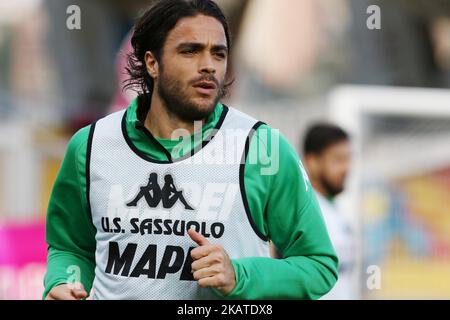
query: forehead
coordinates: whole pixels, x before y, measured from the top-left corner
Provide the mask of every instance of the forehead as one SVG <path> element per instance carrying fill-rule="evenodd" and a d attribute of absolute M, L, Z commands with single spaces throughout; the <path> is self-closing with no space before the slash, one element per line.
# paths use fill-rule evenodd
<path fill-rule="evenodd" d="M 196 15 L 198 16 L 182 18 L 170 32 L 167 38 L 166 45 L 171 46 L 176 46 L 181 43 L 201 43 L 207 45 L 227 45 L 227 43 L 224 28 L 218 20 L 212 17 L 201 15 Z"/>
<path fill-rule="evenodd" d="M 345 153 L 346 154 L 350 152 L 350 145 L 349 141 L 345 140 L 342 140 L 327 147 L 324 151 L 325 151 L 324 154 L 329 154 L 327 155 L 336 154 L 341 154 Z"/>

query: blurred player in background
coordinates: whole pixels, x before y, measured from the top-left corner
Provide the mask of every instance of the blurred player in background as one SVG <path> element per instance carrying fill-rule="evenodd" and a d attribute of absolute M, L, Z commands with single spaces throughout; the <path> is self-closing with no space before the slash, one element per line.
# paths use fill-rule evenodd
<path fill-rule="evenodd" d="M 315 190 L 331 239 L 339 258 L 339 278 L 334 288 L 322 299 L 357 299 L 356 289 L 353 283 L 352 277 L 355 263 L 355 239 L 350 225 L 345 216 L 337 210 L 334 203 L 335 197 L 344 191 L 344 186 L 348 172 L 350 168 L 350 161 L 351 155 L 349 137 L 345 131 L 337 126 L 325 123 L 314 125 L 307 131 L 303 146 L 304 162 L 313 186 Z"/>

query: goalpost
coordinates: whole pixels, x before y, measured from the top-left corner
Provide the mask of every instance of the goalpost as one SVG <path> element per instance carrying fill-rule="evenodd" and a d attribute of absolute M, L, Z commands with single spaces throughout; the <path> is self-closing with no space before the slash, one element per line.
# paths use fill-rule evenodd
<path fill-rule="evenodd" d="M 357 258 L 358 265 L 354 283 L 359 288 L 363 298 L 426 298 L 450 298 L 450 90 L 434 89 L 358 86 L 342 86 L 333 91 L 329 101 L 329 119 L 345 129 L 351 134 L 353 157 L 352 169 L 348 181 L 346 191 L 337 202 L 340 211 L 350 219 L 359 239 Z M 380 285 L 373 288 L 369 282 L 371 266 L 379 267 Z"/>

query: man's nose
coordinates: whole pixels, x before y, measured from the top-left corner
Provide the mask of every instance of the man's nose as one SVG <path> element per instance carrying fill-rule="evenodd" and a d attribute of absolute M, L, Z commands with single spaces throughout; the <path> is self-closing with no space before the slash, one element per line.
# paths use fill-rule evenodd
<path fill-rule="evenodd" d="M 207 54 L 203 55 L 200 61 L 199 72 L 203 74 L 203 73 L 214 74 L 216 73 L 216 68 L 213 61 L 212 57 L 210 54 Z"/>

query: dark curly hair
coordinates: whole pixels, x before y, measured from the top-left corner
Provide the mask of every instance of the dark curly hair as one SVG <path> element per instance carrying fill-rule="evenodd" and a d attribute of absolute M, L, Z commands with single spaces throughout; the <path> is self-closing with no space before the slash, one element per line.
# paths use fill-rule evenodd
<path fill-rule="evenodd" d="M 199 14 L 205 15 L 215 18 L 223 25 L 227 42 L 229 52 L 231 49 L 231 38 L 229 26 L 226 17 L 218 5 L 213 0 L 159 0 L 156 4 L 147 9 L 135 24 L 131 41 L 133 52 L 128 55 L 128 61 L 126 70 L 129 76 L 124 82 L 124 90 L 130 89 L 135 91 L 140 95 L 151 95 L 153 91 L 154 81 L 152 77 L 148 74 L 144 58 L 147 51 L 149 51 L 153 53 L 158 62 L 161 62 L 164 44 L 169 33 L 176 25 L 180 19 L 187 17 L 194 17 Z M 227 83 L 224 89 L 231 85 L 231 83 Z"/>
<path fill-rule="evenodd" d="M 303 146 L 303 154 L 319 154 L 329 147 L 337 143 L 345 141 L 349 141 L 350 138 L 348 133 L 341 128 L 333 124 L 329 123 L 318 123 L 313 125 L 307 130 Z"/>

